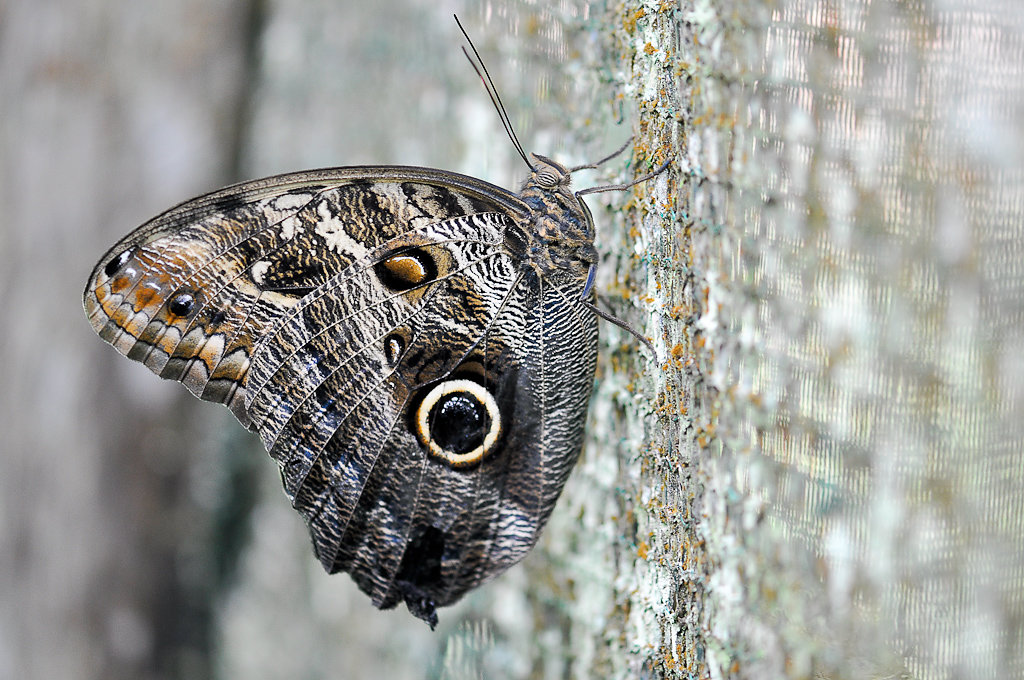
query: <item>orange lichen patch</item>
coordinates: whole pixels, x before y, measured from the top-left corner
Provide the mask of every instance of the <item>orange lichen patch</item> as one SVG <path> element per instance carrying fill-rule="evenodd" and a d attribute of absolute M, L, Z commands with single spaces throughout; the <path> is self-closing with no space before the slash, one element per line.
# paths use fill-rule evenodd
<path fill-rule="evenodd" d="M 624 16 L 623 25 L 626 30 L 631 33 L 635 31 L 637 22 L 646 15 L 646 11 L 644 8 L 640 8 L 635 11 Z"/>
<path fill-rule="evenodd" d="M 681 343 L 677 343 L 672 347 L 670 351 L 672 356 L 677 359 L 685 354 L 685 346 Z"/>
<path fill-rule="evenodd" d="M 638 546 L 637 553 L 640 558 L 646 560 L 649 552 L 649 547 L 646 542 L 641 542 Z"/>

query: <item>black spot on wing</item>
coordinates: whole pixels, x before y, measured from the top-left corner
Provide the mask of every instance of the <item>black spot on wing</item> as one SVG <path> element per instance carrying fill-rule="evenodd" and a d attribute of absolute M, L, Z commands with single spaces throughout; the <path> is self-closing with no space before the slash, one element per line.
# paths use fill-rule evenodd
<path fill-rule="evenodd" d="M 322 262 L 307 253 L 300 254 L 290 254 L 279 259 L 268 259 L 272 264 L 263 276 L 260 285 L 261 290 L 268 292 L 275 292 L 295 297 L 304 296 L 330 277 L 330 273 Z"/>
<path fill-rule="evenodd" d="M 116 273 L 133 257 L 135 251 L 134 247 L 123 251 L 109 261 L 104 268 L 104 272 L 106 276 L 111 277 Z"/>
<path fill-rule="evenodd" d="M 190 314 L 195 307 L 195 297 L 188 291 L 176 294 L 170 301 L 168 305 L 168 309 L 171 314 L 178 316 L 186 316 Z"/>
<path fill-rule="evenodd" d="M 444 532 L 431 526 L 415 530 L 403 556 L 395 581 L 410 612 L 425 622 L 433 629 L 437 623 L 436 607 L 437 593 L 443 586 L 441 574 L 441 564 L 445 549 L 446 540 Z"/>

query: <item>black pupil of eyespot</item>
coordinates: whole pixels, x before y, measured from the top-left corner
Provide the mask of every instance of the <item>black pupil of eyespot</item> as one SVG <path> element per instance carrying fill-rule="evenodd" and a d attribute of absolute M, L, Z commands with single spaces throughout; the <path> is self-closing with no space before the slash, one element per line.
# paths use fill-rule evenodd
<path fill-rule="evenodd" d="M 430 433 L 433 440 L 443 449 L 459 455 L 470 452 L 482 444 L 491 425 L 485 406 L 472 394 L 465 392 L 456 392 L 446 396 L 435 405 L 430 414 Z"/>
<path fill-rule="evenodd" d="M 192 295 L 187 293 L 182 293 L 175 296 L 171 301 L 169 305 L 169 310 L 173 315 L 182 316 L 188 315 L 192 311 L 194 304 L 194 299 Z"/>
<path fill-rule="evenodd" d="M 107 263 L 104 269 L 106 276 L 112 276 L 124 266 L 131 257 L 132 253 L 131 249 L 123 251 Z"/>

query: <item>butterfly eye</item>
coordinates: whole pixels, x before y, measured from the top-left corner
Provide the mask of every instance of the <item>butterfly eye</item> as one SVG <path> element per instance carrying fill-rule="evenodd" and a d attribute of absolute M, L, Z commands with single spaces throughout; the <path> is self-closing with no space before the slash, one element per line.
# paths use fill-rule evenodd
<path fill-rule="evenodd" d="M 377 276 L 385 286 L 396 291 L 404 291 L 431 281 L 437 276 L 437 269 L 433 258 L 425 251 L 418 249 L 412 249 L 391 255 L 382 260 L 376 267 Z"/>
<path fill-rule="evenodd" d="M 448 381 L 435 386 L 422 401 L 416 412 L 416 434 L 432 456 L 456 468 L 465 467 L 480 462 L 494 447 L 501 432 L 501 421 L 499 408 L 494 398 L 484 387 L 470 380 L 459 379 Z"/>
<path fill-rule="evenodd" d="M 536 180 L 537 184 L 543 187 L 552 188 L 556 186 L 559 182 L 559 176 L 550 170 L 541 170 L 537 175 Z"/>
<path fill-rule="evenodd" d="M 106 276 L 111 277 L 116 273 L 130 260 L 134 253 L 134 248 L 130 248 L 121 252 L 107 263 L 103 270 Z"/>
<path fill-rule="evenodd" d="M 195 303 L 195 299 L 190 293 L 179 293 L 169 302 L 168 309 L 171 314 L 178 316 L 187 316 L 194 309 Z"/>

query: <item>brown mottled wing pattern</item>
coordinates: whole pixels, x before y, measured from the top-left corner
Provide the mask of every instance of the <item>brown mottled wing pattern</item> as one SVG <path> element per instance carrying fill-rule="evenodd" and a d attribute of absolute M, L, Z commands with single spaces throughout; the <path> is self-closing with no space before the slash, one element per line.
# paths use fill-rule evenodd
<path fill-rule="evenodd" d="M 104 340 L 165 378 L 179 380 L 200 398 L 226 403 L 244 424 L 257 431 L 280 467 L 286 494 L 308 523 L 317 556 L 328 571 L 347 571 L 379 608 L 405 601 L 413 613 L 434 625 L 435 611 L 520 560 L 536 541 L 579 454 L 596 360 L 597 318 L 582 300 L 594 262 L 589 212 L 568 189 L 568 171 L 537 156 L 541 166 L 518 195 L 469 177 L 417 167 L 345 168 L 288 175 L 235 186 L 180 205 L 139 228 L 111 249 L 93 271 L 85 292 L 86 315 Z"/>
<path fill-rule="evenodd" d="M 328 571 L 348 571 L 378 607 L 389 607 L 415 593 L 440 606 L 450 604 L 471 588 L 518 561 L 534 543 L 572 467 L 582 442 L 582 428 L 592 383 L 596 324 L 579 302 L 579 284 L 568 291 L 525 271 L 500 247 L 507 218 L 493 213 L 439 222 L 414 237 L 443 245 L 452 255 L 428 290 L 402 294 L 379 290 L 373 271 L 374 256 L 357 263 L 293 307 L 257 348 L 250 377 L 248 410 L 271 455 L 280 461 L 286 491 L 310 523 L 316 553 Z M 419 393 L 433 384 L 466 372 L 494 394 L 505 429 L 501 449 L 472 469 L 456 469 L 427 455 L 407 424 Z M 404 338 L 401 357 L 388 356 L 386 338 L 396 332 Z M 407 246 L 405 237 L 386 244 L 389 251 Z"/>
<path fill-rule="evenodd" d="M 244 389 L 253 346 L 277 317 L 353 261 L 389 239 L 426 224 L 453 216 L 503 210 L 509 192 L 477 180 L 454 175 L 466 185 L 453 188 L 450 174 L 428 169 L 384 167 L 341 168 L 279 176 L 233 186 L 179 205 L 148 222 L 112 247 L 94 268 L 84 294 L 85 311 L 96 332 L 123 355 L 142 362 L 163 378 L 181 381 L 199 398 L 226 404 L 244 425 L 250 425 L 244 406 Z"/>

